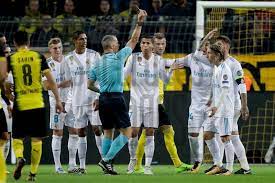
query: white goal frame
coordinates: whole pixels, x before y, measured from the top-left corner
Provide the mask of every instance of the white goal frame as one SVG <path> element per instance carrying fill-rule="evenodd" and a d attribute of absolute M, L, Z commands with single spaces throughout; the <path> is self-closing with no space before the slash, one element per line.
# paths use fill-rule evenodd
<path fill-rule="evenodd" d="M 196 8 L 196 34 L 195 32 L 196 40 L 196 47 L 197 49 L 200 41 L 200 40 L 204 35 L 205 18 L 204 13 L 205 8 L 275 8 L 275 2 L 270 2 L 252 1 L 248 2 L 240 1 L 197 1 Z"/>

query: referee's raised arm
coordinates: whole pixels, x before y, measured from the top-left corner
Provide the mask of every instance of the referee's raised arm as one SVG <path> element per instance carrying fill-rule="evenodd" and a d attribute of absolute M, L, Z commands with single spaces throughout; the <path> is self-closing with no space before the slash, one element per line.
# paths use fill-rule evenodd
<path fill-rule="evenodd" d="M 147 12 L 144 10 L 138 9 L 138 17 L 136 25 L 134 30 L 132 34 L 130 39 L 126 45 L 126 46 L 131 48 L 133 50 L 138 42 L 139 40 L 140 35 L 141 33 L 141 29 L 144 21 L 147 15 Z"/>

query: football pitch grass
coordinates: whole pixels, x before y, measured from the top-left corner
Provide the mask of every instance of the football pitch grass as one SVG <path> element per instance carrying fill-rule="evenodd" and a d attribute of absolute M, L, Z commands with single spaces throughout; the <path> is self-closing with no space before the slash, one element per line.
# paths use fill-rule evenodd
<path fill-rule="evenodd" d="M 115 165 L 115 169 L 121 174 L 116 176 L 104 175 L 99 167 L 95 165 L 87 165 L 87 174 L 83 175 L 73 175 L 69 174 L 59 175 L 54 172 L 54 165 L 41 165 L 39 168 L 39 173 L 38 173 L 36 182 L 39 183 L 106 183 L 123 183 L 121 182 L 130 183 L 170 183 L 179 182 L 184 183 L 188 182 L 193 183 L 209 183 L 207 182 L 216 183 L 270 183 L 275 182 L 275 165 L 252 165 L 253 175 L 243 175 L 221 176 L 220 175 L 210 176 L 204 175 L 203 171 L 211 165 L 203 165 L 200 170 L 199 174 L 192 174 L 188 172 L 180 173 L 175 173 L 174 167 L 170 165 L 159 165 L 153 166 L 154 176 L 139 174 L 126 175 L 126 171 L 127 165 Z M 8 176 L 8 183 L 13 182 L 19 183 L 21 182 L 25 182 L 29 172 L 29 166 L 24 167 L 22 176 L 20 180 L 14 181 L 12 173 L 15 166 L 10 164 L 7 169 L 11 172 Z M 239 167 L 236 166 L 234 169 L 237 170 Z"/>

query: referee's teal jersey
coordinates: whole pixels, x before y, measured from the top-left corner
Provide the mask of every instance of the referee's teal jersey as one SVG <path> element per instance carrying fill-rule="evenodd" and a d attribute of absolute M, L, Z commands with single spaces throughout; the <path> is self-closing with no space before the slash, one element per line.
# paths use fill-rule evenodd
<path fill-rule="evenodd" d="M 100 87 L 100 93 L 107 92 L 123 92 L 123 82 L 124 78 L 123 73 L 123 69 L 126 59 L 131 55 L 132 51 L 133 50 L 129 47 L 125 47 L 116 53 L 107 53 L 102 56 L 91 69 L 89 72 L 89 79 L 98 82 Z"/>

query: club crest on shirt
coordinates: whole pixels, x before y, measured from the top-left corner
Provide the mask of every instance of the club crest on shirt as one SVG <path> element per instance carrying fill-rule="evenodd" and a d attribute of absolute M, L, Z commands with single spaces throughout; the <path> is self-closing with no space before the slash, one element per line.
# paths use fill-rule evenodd
<path fill-rule="evenodd" d="M 226 80 L 228 79 L 228 77 L 225 73 L 225 75 L 223 75 L 223 79 Z"/>
<path fill-rule="evenodd" d="M 240 70 L 238 71 L 237 72 L 237 76 L 242 76 L 242 71 Z"/>
<path fill-rule="evenodd" d="M 72 66 L 73 64 L 73 56 L 71 56 L 69 57 L 70 63 Z"/>
<path fill-rule="evenodd" d="M 50 62 L 50 67 L 51 67 L 54 72 L 55 70 L 55 64 L 52 62 Z"/>
<path fill-rule="evenodd" d="M 140 56 L 138 56 L 137 59 L 138 62 L 141 62 L 142 61 L 142 57 Z"/>
<path fill-rule="evenodd" d="M 90 65 L 90 59 L 87 59 L 86 61 L 86 65 Z"/>

